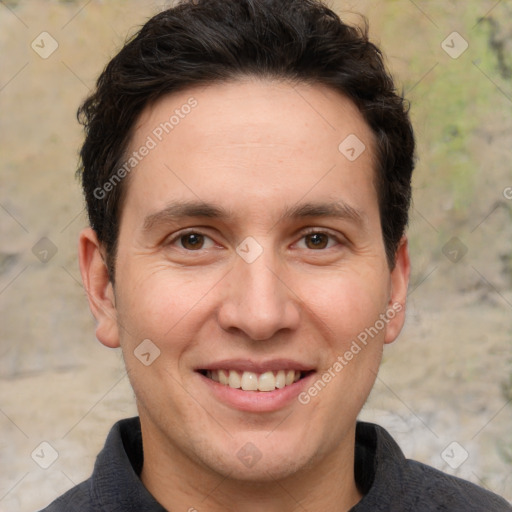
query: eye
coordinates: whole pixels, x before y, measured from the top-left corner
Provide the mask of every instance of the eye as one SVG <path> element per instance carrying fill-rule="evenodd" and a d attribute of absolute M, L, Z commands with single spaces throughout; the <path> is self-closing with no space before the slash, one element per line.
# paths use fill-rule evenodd
<path fill-rule="evenodd" d="M 214 246 L 214 243 L 212 239 L 205 235 L 197 232 L 189 232 L 179 235 L 170 241 L 170 245 L 178 244 L 178 248 L 179 247 L 188 251 L 197 251 L 202 249 L 206 249 Z"/>
<path fill-rule="evenodd" d="M 320 250 L 324 249 L 329 248 L 337 244 L 338 242 L 334 236 L 327 233 L 318 231 L 307 233 L 301 238 L 300 244 L 303 242 L 304 245 L 299 248 L 305 248 L 313 250 Z"/>

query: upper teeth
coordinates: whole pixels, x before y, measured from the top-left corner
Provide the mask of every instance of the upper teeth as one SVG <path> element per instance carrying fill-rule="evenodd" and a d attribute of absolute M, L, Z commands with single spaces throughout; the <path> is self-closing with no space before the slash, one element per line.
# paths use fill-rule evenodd
<path fill-rule="evenodd" d="M 301 371 L 291 370 L 280 370 L 276 372 L 269 371 L 259 374 L 252 372 L 239 372 L 235 370 L 208 370 L 205 375 L 218 383 L 237 389 L 241 389 L 247 391 L 273 391 L 284 387 L 298 381 L 301 375 Z"/>

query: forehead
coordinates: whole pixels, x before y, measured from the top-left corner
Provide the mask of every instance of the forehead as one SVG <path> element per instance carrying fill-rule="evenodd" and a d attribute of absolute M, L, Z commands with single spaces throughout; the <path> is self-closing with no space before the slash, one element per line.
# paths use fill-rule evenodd
<path fill-rule="evenodd" d="M 128 154 L 145 152 L 134 172 L 130 174 L 127 199 L 144 196 L 146 205 L 161 209 L 173 198 L 213 201 L 230 200 L 233 207 L 250 207 L 249 198 L 270 202 L 276 207 L 282 204 L 284 194 L 293 202 L 303 196 L 349 194 L 355 200 L 367 200 L 369 193 L 377 203 L 374 187 L 374 136 L 354 103 L 333 89 L 324 86 L 251 79 L 233 82 L 192 88 L 162 97 L 143 111 L 135 127 Z"/>

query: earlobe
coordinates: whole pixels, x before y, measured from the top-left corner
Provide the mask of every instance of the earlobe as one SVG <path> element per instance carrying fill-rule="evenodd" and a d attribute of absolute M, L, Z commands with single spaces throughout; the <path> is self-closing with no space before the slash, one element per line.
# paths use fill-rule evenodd
<path fill-rule="evenodd" d="M 113 348 L 119 347 L 119 335 L 117 323 L 117 314 L 113 289 L 97 237 L 96 232 L 91 228 L 86 228 L 80 233 L 79 242 L 79 262 L 82 279 L 89 303 L 90 309 L 97 322 L 96 336 L 99 341 L 106 346 Z"/>
<path fill-rule="evenodd" d="M 405 320 L 406 301 L 410 274 L 410 260 L 408 248 L 408 241 L 405 235 L 403 236 L 396 252 L 395 266 L 391 273 L 391 291 L 388 306 L 389 318 L 391 318 L 386 328 L 385 343 L 391 343 L 396 339 L 403 327 Z"/>

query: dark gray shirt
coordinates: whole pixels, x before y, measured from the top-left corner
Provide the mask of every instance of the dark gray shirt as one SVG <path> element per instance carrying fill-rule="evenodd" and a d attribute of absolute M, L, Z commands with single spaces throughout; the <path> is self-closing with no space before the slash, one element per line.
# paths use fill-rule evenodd
<path fill-rule="evenodd" d="M 383 428 L 373 424 L 358 422 L 356 433 L 355 475 L 357 484 L 364 497 L 350 512 L 512 512 L 512 506 L 498 496 L 471 483 L 443 473 L 423 464 L 406 459 L 397 444 Z M 143 463 L 142 439 L 139 418 L 121 420 L 114 425 L 109 434 L 104 447 L 97 459 L 92 476 L 57 499 L 41 512 L 167 512 L 144 487 L 139 477 Z"/>

